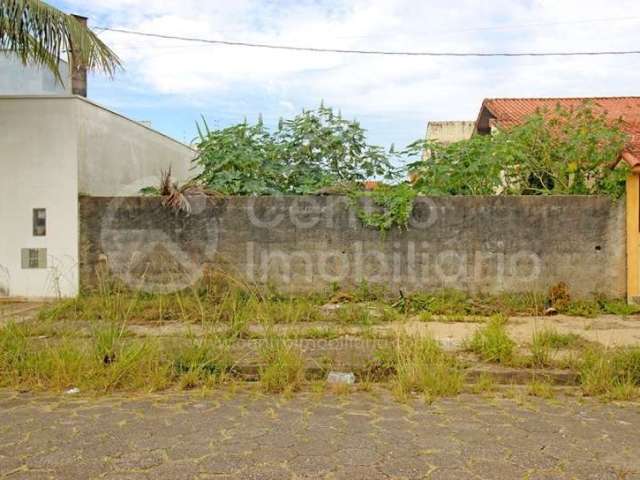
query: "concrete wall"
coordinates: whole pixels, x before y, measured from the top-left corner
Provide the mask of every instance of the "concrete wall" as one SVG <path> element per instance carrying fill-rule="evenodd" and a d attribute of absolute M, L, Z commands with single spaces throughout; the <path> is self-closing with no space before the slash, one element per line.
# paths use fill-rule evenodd
<path fill-rule="evenodd" d="M 90 286 L 95 280 L 94 274 L 97 264 L 107 265 L 113 274 L 133 287 L 165 291 L 187 286 L 198 279 L 206 266 L 212 265 L 260 283 L 271 283 L 284 290 L 297 291 L 319 289 L 332 283 L 353 284 L 365 279 L 394 289 L 427 290 L 454 288 L 472 292 L 543 291 L 560 281 L 566 282 L 576 296 L 588 296 L 596 292 L 622 297 L 625 293 L 625 230 L 624 203 L 601 197 L 446 197 L 418 198 L 409 230 L 394 230 L 383 236 L 377 231 L 363 227 L 346 198 L 329 196 L 319 197 L 238 197 L 215 200 L 192 198 L 192 215 L 177 214 L 163 207 L 159 198 L 81 198 L 81 275 L 83 285 Z"/>
<path fill-rule="evenodd" d="M 77 262 L 78 229 L 77 150 L 75 119 L 72 102 L 54 98 L 26 101 L 22 98 L 1 98 L 0 106 L 0 295 L 39 297 L 62 295 L 71 296 L 76 294 L 78 287 Z M 47 248 L 49 269 L 21 269 L 21 248 Z M 43 237 L 33 237 L 32 212 L 33 208 L 47 208 L 47 235 Z"/>
<path fill-rule="evenodd" d="M 53 74 L 47 69 L 34 66 L 24 66 L 18 58 L 12 54 L 0 51 L 0 95 L 69 95 L 71 92 L 71 84 L 68 64 L 65 62 L 61 62 L 60 69 L 61 75 L 64 80 L 64 85 L 57 82 Z"/>
<path fill-rule="evenodd" d="M 427 140 L 432 140 L 447 144 L 471 138 L 474 131 L 475 125 L 475 121 L 432 121 L 428 123 L 426 135 Z"/>
<path fill-rule="evenodd" d="M 182 182 L 194 176 L 196 171 L 191 171 L 191 161 L 196 153 L 188 147 L 148 127 L 88 101 L 77 99 L 79 165 L 79 191 L 84 194 L 98 196 L 117 196 L 136 195 L 143 186 L 158 185 L 161 171 L 172 167 L 173 179 Z"/>

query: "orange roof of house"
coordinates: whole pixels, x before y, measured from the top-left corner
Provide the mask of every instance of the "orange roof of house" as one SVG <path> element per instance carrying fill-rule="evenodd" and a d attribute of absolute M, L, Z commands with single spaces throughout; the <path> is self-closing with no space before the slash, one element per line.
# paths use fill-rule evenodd
<path fill-rule="evenodd" d="M 630 137 L 629 142 L 625 151 L 635 157 L 640 158 L 640 97 L 586 97 L 564 98 L 507 98 L 485 99 L 477 119 L 475 130 L 480 132 L 489 130 L 493 123 L 505 127 L 517 125 L 540 109 L 552 109 L 559 105 L 568 109 L 575 108 L 589 101 L 596 112 L 603 113 L 611 120 L 622 120 L 622 128 Z M 630 159 L 627 154 L 622 157 L 629 163 Z M 640 159 L 636 165 L 640 168 Z"/>

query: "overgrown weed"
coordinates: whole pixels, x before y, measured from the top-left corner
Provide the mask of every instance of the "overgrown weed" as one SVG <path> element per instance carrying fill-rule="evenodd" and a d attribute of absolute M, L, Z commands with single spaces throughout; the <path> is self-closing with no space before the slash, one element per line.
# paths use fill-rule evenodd
<path fill-rule="evenodd" d="M 507 320 L 504 316 L 496 315 L 491 318 L 484 326 L 476 330 L 468 343 L 468 348 L 472 351 L 480 356 L 484 361 L 506 364 L 510 363 L 514 355 L 515 343 L 508 335 L 505 327 Z"/>
<path fill-rule="evenodd" d="M 303 385 L 305 380 L 304 359 L 300 351 L 292 343 L 277 337 L 272 337 L 263 342 L 259 350 L 259 354 L 262 366 L 260 367 L 259 378 L 261 388 L 264 392 L 289 394 L 298 390 Z"/>
<path fill-rule="evenodd" d="M 430 337 L 419 338 L 399 335 L 391 349 L 378 353 L 383 368 L 394 372 L 392 379 L 394 392 L 399 399 L 406 400 L 412 392 L 423 394 L 428 402 L 438 397 L 455 395 L 461 392 L 464 382 L 464 372 L 453 356 L 444 353 L 437 341 Z"/>

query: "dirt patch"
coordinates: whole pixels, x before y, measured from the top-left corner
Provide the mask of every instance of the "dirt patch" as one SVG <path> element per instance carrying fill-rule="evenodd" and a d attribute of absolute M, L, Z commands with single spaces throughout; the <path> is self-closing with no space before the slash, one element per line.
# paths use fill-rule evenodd
<path fill-rule="evenodd" d="M 32 320 L 37 316 L 38 312 L 46 303 L 40 302 L 24 302 L 0 301 L 0 326 L 2 326 L 10 321 L 20 322 L 21 321 Z"/>

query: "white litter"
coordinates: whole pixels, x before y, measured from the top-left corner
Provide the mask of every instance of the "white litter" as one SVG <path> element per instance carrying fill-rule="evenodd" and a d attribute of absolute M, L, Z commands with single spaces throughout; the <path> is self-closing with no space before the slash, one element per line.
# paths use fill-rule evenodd
<path fill-rule="evenodd" d="M 333 371 L 328 373 L 327 382 L 331 384 L 346 384 L 350 385 L 355 383 L 355 375 L 350 372 L 333 372 Z"/>
<path fill-rule="evenodd" d="M 76 387 L 69 389 L 64 392 L 67 394 L 71 394 L 69 395 L 76 394 L 80 393 L 80 389 Z"/>

